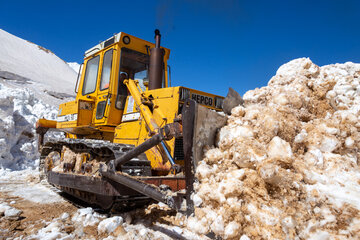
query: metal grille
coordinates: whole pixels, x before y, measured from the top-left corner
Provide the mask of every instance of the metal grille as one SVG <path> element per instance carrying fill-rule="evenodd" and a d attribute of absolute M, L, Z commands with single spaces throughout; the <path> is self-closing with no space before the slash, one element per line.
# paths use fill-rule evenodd
<path fill-rule="evenodd" d="M 114 37 L 111 38 L 105 41 L 104 45 L 104 49 L 105 48 L 109 46 L 115 42 L 115 41 Z"/>
<path fill-rule="evenodd" d="M 183 138 L 181 137 L 177 138 L 175 138 L 175 143 L 174 156 L 174 160 L 184 160 L 183 142 Z"/>

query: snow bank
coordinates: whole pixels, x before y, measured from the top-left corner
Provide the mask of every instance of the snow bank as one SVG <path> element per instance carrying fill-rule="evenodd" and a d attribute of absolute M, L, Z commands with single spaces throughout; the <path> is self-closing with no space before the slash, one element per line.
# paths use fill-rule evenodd
<path fill-rule="evenodd" d="M 282 65 L 266 87 L 249 91 L 244 95 L 245 107 L 234 108 L 226 126 L 220 130 L 218 148 L 209 149 L 200 163 L 196 174 L 199 182 L 195 184 L 196 194 L 193 198 L 196 204 L 195 216 L 188 218 L 187 223 L 189 229 L 202 234 L 212 232 L 225 239 L 327 239 L 331 238 L 346 239 L 353 239 L 360 235 L 360 174 L 359 167 L 360 151 L 360 64 L 349 63 L 330 65 L 319 67 L 306 58 L 299 58 Z"/>
<path fill-rule="evenodd" d="M 25 88 L 10 88 L 0 83 L 0 168 L 9 168 L 13 170 L 17 170 L 24 169 L 29 167 L 33 168 L 37 166 L 39 156 L 37 150 L 37 140 L 35 130 L 35 124 L 38 119 L 44 117 L 48 119 L 55 119 L 57 114 L 56 108 L 42 102 L 35 97 L 33 92 Z"/>

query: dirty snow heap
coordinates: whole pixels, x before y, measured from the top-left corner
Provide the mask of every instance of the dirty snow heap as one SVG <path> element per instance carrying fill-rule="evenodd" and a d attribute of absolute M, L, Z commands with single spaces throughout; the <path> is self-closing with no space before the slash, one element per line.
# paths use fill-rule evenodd
<path fill-rule="evenodd" d="M 195 184 L 196 193 L 193 197 L 196 208 L 194 217 L 189 217 L 187 226 L 198 233 L 212 232 L 225 239 L 324 239 L 332 238 L 345 239 L 360 238 L 360 172 L 359 168 L 360 154 L 360 64 L 355 64 L 350 62 L 320 67 L 311 62 L 309 58 L 299 58 L 281 66 L 266 87 L 249 91 L 244 95 L 245 105 L 234 108 L 226 126 L 219 131 L 218 148 L 208 149 L 203 160 L 199 164 L 196 174 L 199 182 Z"/>

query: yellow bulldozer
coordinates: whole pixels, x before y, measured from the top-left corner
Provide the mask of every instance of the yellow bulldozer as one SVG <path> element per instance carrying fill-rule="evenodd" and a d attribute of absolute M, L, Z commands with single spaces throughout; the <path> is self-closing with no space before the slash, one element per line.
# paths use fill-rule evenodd
<path fill-rule="evenodd" d="M 220 112 L 230 113 L 232 107 L 243 103 L 240 95 L 230 88 L 227 98 L 180 86 L 171 87 L 170 67 L 167 63 L 171 50 L 160 46 L 160 31 L 155 29 L 155 44 L 122 32 L 102 42 L 85 52 L 84 64 L 79 73 L 75 88 L 76 100 L 60 104 L 57 120 L 38 119 L 36 127 L 40 156 L 40 166 L 41 176 L 51 184 L 63 191 L 89 204 L 94 204 L 106 210 L 130 208 L 142 205 L 152 200 L 163 202 L 173 209 L 189 213 L 193 212 L 193 203 L 191 198 L 197 162 L 202 159 L 204 147 L 214 145 L 216 131 L 226 123 L 226 115 Z M 51 138 L 47 136 L 49 131 L 59 131 L 64 133 L 64 138 Z"/>

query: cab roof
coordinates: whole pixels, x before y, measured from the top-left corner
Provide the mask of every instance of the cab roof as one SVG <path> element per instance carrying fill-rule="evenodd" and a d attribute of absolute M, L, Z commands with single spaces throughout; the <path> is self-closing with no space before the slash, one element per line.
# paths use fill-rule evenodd
<path fill-rule="evenodd" d="M 97 53 L 103 49 L 115 43 L 116 43 L 120 42 L 123 37 L 128 36 L 130 39 L 135 38 L 144 42 L 144 43 L 152 48 L 155 47 L 155 44 L 142 39 L 136 37 L 129 34 L 122 32 L 118 32 L 120 33 L 115 34 L 111 37 L 103 41 L 91 48 L 86 51 L 85 52 L 84 57 L 86 58 L 92 55 Z M 169 52 L 169 49 L 162 47 L 162 48 L 166 49 L 167 52 Z"/>

